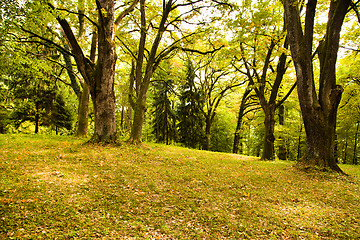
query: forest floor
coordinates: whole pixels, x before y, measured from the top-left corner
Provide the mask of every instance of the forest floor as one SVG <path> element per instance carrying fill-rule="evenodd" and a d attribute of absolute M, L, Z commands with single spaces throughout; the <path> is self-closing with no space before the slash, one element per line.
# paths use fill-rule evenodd
<path fill-rule="evenodd" d="M 0 239 L 360 239 L 360 166 L 340 165 L 349 176 L 338 175 L 334 173 L 302 172 L 295 169 L 292 162 L 280 161 L 264 162 L 254 158 L 237 155 L 194 150 L 179 147 L 156 144 L 144 144 L 141 148 L 124 144 L 117 146 L 103 146 L 84 144 L 84 140 L 69 137 L 22 135 L 0 135 Z"/>

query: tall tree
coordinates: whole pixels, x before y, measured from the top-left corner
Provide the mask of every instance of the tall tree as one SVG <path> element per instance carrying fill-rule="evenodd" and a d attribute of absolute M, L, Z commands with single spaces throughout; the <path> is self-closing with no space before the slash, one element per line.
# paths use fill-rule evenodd
<path fill-rule="evenodd" d="M 246 114 L 252 111 L 256 110 L 256 105 L 258 105 L 258 103 L 252 100 L 255 96 L 250 93 L 252 93 L 252 89 L 250 84 L 249 83 L 242 95 L 242 96 L 239 108 L 239 110 L 237 118 L 237 123 L 234 135 L 233 147 L 232 152 L 234 153 L 238 153 L 242 154 L 243 153 L 241 145 L 241 141 L 242 137 L 241 130 L 243 123 L 243 119 Z"/>
<path fill-rule="evenodd" d="M 286 99 L 293 90 L 295 86 L 288 88 L 289 92 L 280 100 L 278 96 L 281 91 L 284 76 L 289 64 L 287 53 L 288 43 L 283 18 L 280 17 L 283 13 L 281 5 L 274 1 L 259 1 L 250 5 L 244 4 L 236 19 L 229 23 L 233 30 L 236 37 L 233 41 L 237 43 L 234 49 L 234 57 L 237 61 L 233 65 L 239 73 L 245 75 L 253 88 L 264 114 L 264 136 L 262 156 L 262 160 L 273 160 L 275 155 L 274 151 L 275 135 L 274 137 L 275 123 L 275 111 Z"/>
<path fill-rule="evenodd" d="M 176 128 L 175 130 L 176 122 L 176 116 L 170 96 L 173 92 L 174 85 L 173 80 L 169 79 L 164 79 L 154 84 L 155 91 L 153 107 L 154 107 L 153 116 L 153 131 L 158 142 L 163 142 L 168 145 L 171 140 L 175 140 L 176 134 Z"/>
<path fill-rule="evenodd" d="M 186 79 L 185 83 L 182 87 L 182 91 L 180 95 L 180 104 L 177 111 L 179 122 L 178 124 L 180 141 L 182 143 L 187 147 L 196 148 L 200 148 L 203 144 L 205 135 L 203 126 L 204 122 L 203 110 L 204 104 L 203 96 L 199 90 L 195 85 L 195 70 L 192 62 L 188 59 L 186 66 Z"/>
<path fill-rule="evenodd" d="M 92 22 L 97 28 L 97 62 L 93 61 L 86 56 L 75 35 L 69 23 L 60 13 L 65 10 L 56 7 L 49 3 L 49 5 L 55 13 L 55 16 L 66 36 L 71 49 L 71 53 L 75 60 L 79 71 L 90 88 L 91 97 L 94 105 L 95 121 L 95 130 L 91 141 L 110 143 L 116 141 L 116 133 L 115 102 L 114 86 L 116 54 L 115 47 L 115 33 L 116 27 L 127 14 L 135 8 L 138 0 L 135 0 L 115 19 L 115 2 L 112 0 L 97 0 L 96 4 L 98 15 L 98 23 Z"/>
<path fill-rule="evenodd" d="M 147 93 L 153 73 L 158 67 L 162 60 L 170 56 L 176 50 L 195 51 L 204 54 L 204 52 L 190 49 L 184 47 L 191 37 L 195 35 L 197 31 L 183 31 L 181 23 L 188 20 L 193 16 L 199 14 L 200 9 L 220 4 L 218 1 L 205 1 L 193 0 L 189 1 L 163 0 L 161 7 L 155 7 L 156 10 L 148 11 L 145 9 L 155 9 L 150 3 L 145 4 L 145 0 L 140 0 L 140 23 L 136 23 L 140 26 L 140 34 L 138 46 L 136 53 L 130 50 L 126 43 L 123 44 L 131 53 L 136 60 L 136 64 L 131 81 L 131 85 L 134 93 L 130 94 L 130 102 L 134 110 L 134 117 L 129 142 L 134 143 L 140 143 L 146 108 Z M 163 45 L 161 44 L 164 37 L 166 40 Z M 182 11 L 178 10 L 181 8 L 185 10 Z M 150 49 L 146 48 L 150 45 Z"/>
<path fill-rule="evenodd" d="M 205 122 L 205 139 L 203 143 L 203 149 L 208 151 L 210 146 L 211 140 L 211 133 L 212 125 L 216 115 L 218 107 L 224 98 L 231 90 L 244 84 L 246 82 L 240 82 L 239 80 L 231 70 L 229 66 L 228 62 L 225 56 L 228 53 L 219 51 L 213 54 L 209 54 L 206 56 L 200 56 L 201 60 L 197 63 L 198 67 L 196 70 L 198 74 L 198 80 L 204 100 L 205 105 L 203 111 Z"/>
<path fill-rule="evenodd" d="M 275 139 L 274 135 L 275 121 L 275 111 L 287 98 L 293 90 L 295 86 L 291 87 L 287 94 L 280 100 L 277 100 L 278 95 L 285 72 L 287 68 L 287 56 L 285 52 L 281 53 L 276 64 L 276 71 L 270 66 L 274 60 L 272 56 L 276 46 L 278 45 L 280 39 L 276 36 L 271 38 L 262 67 L 259 72 L 260 61 L 257 58 L 257 46 L 252 46 L 251 48 L 254 53 L 250 54 L 254 57 L 251 61 L 247 60 L 246 55 L 245 48 L 243 43 L 240 44 L 242 61 L 245 67 L 245 71 L 237 67 L 236 68 L 239 72 L 245 74 L 255 92 L 265 116 L 264 123 L 265 130 L 262 159 L 267 160 L 274 160 L 274 145 Z M 267 72 L 271 69 L 275 74 L 275 78 L 272 84 L 268 84 L 270 79 Z M 288 48 L 286 38 L 284 44 L 284 49 Z M 255 42 L 256 45 L 257 40 Z"/>
<path fill-rule="evenodd" d="M 335 137 L 337 112 L 343 90 L 341 86 L 336 84 L 336 64 L 339 45 L 340 33 L 344 20 L 350 6 L 351 0 L 331 0 L 329 8 L 327 25 L 323 40 L 319 44 L 317 49 L 320 65 L 319 87 L 315 88 L 315 83 L 313 63 L 314 28 L 317 5 L 317 0 L 309 0 L 306 5 L 305 21 L 302 21 L 300 11 L 300 2 L 296 0 L 283 0 L 283 4 L 285 12 L 288 35 L 292 58 L 295 66 L 297 79 L 297 89 L 307 140 L 307 149 L 306 156 L 301 160 L 305 165 L 331 169 L 338 172 L 342 172 L 336 162 L 334 150 L 335 146 Z"/>

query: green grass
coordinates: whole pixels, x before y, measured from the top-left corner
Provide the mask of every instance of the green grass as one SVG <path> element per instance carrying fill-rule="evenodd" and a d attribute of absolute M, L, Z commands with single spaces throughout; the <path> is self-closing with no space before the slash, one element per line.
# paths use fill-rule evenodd
<path fill-rule="evenodd" d="M 156 144 L 146 144 L 140 148 L 124 144 L 118 147 L 83 144 L 83 140 L 70 137 L 38 136 L 27 135 L 0 135 L 0 239 L 360 239 L 360 167 L 341 165 L 350 177 L 327 173 L 306 173 L 295 170 L 290 162 L 277 161 L 273 162 L 263 162 L 253 158 L 236 155 L 206 152 Z"/>

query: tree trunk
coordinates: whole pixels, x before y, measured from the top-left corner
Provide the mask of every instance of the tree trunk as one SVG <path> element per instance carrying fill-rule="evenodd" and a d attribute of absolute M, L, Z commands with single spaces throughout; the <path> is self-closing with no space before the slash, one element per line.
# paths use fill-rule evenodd
<path fill-rule="evenodd" d="M 358 164 L 357 159 L 357 142 L 359 127 L 359 122 L 357 122 L 357 126 L 354 138 L 354 145 L 353 160 L 353 164 L 356 165 Z"/>
<path fill-rule="evenodd" d="M 211 131 L 211 128 L 212 122 L 210 118 L 210 116 L 206 116 L 205 125 L 205 140 L 203 144 L 203 150 L 209 150 L 210 148 Z"/>
<path fill-rule="evenodd" d="M 280 160 L 286 160 L 287 158 L 287 152 L 286 143 L 284 137 L 280 136 L 279 139 L 279 144 L 278 151 L 277 155 Z M 285 107 L 284 105 L 280 105 L 278 109 L 279 109 L 279 125 L 283 126 L 285 123 Z"/>
<path fill-rule="evenodd" d="M 94 61 L 96 49 L 93 45 L 97 41 L 92 41 L 90 60 L 85 54 L 74 34 L 70 25 L 66 19 L 62 17 L 56 17 L 64 32 L 71 48 L 71 52 L 76 62 L 79 71 L 83 77 L 85 82 L 89 85 L 91 97 L 93 101 L 95 117 L 95 129 L 94 134 L 91 140 L 93 142 L 112 143 L 116 141 L 116 132 L 115 103 L 114 85 L 116 56 L 115 47 L 115 25 L 118 25 L 126 15 L 134 9 L 138 1 L 136 0 L 115 19 L 115 0 L 97 0 L 96 3 L 98 14 L 98 22 L 96 25 L 97 35 L 98 57 L 96 63 Z M 53 10 L 58 10 L 50 3 L 47 5 Z M 82 6 L 78 7 L 81 13 Z M 97 36 L 95 32 L 93 36 Z M 79 30 L 80 38 L 81 34 Z"/>
<path fill-rule="evenodd" d="M 83 90 L 82 91 L 79 95 L 78 116 L 78 124 L 77 129 L 76 136 L 83 137 L 87 135 L 88 128 L 88 124 L 89 104 L 89 95 L 90 93 L 88 85 L 85 83 L 83 83 L 82 86 L 83 86 Z"/>
<path fill-rule="evenodd" d="M 348 142 L 348 138 L 346 138 L 345 141 L 344 154 L 344 158 L 343 163 L 345 163 L 346 165 L 347 161 L 347 154 Z"/>
<path fill-rule="evenodd" d="M 264 143 L 262 155 L 261 159 L 264 160 L 273 160 L 274 158 L 274 140 L 275 142 L 274 131 L 275 121 L 274 117 L 275 113 L 275 106 L 273 105 L 266 105 L 264 109 L 265 117 L 264 123 L 265 129 Z"/>
<path fill-rule="evenodd" d="M 99 22 L 101 23 L 98 29 L 98 58 L 95 73 L 94 81 L 90 81 L 90 91 L 94 106 L 95 120 L 95 130 L 91 141 L 98 142 L 111 143 L 116 142 L 116 133 L 115 100 L 114 85 L 116 56 L 114 38 L 115 34 L 114 29 L 114 0 L 99 0 Z"/>
<path fill-rule="evenodd" d="M 283 1 L 286 18 L 290 48 L 296 71 L 298 96 L 307 138 L 307 151 L 305 156 L 302 160 L 303 165 L 312 167 L 329 168 L 338 172 L 342 172 L 336 162 L 334 154 L 336 122 L 337 109 L 340 102 L 342 92 L 342 88 L 336 84 L 336 64 L 341 28 L 351 0 L 332 0 L 330 3 L 328 20 L 326 32 L 324 40 L 319 44 L 318 53 L 320 64 L 319 91 L 317 96 L 314 77 L 312 49 L 315 17 L 317 0 L 309 0 L 307 3 L 304 29 L 301 22 L 298 1 L 294 0 Z"/>
<path fill-rule="evenodd" d="M 39 105 L 40 104 L 36 103 L 36 107 L 35 120 L 35 133 L 36 135 L 39 131 L 40 113 L 38 112 L 40 111 L 39 109 Z"/>
<path fill-rule="evenodd" d="M 241 132 L 240 132 L 242 124 L 242 116 L 241 111 L 242 109 L 240 108 L 238 116 L 236 129 L 234 134 L 233 151 L 232 151 L 233 153 L 238 154 L 239 152 L 239 146 L 241 138 Z"/>
<path fill-rule="evenodd" d="M 305 128 L 307 139 L 307 151 L 305 157 L 301 160 L 307 165 L 314 166 L 318 166 L 322 168 L 328 168 L 332 169 L 336 171 L 341 171 L 336 162 L 334 153 L 335 147 L 335 122 L 322 118 L 321 112 L 316 113 L 312 113 L 304 112 L 303 115 Z"/>
<path fill-rule="evenodd" d="M 243 96 L 242 97 L 242 98 L 239 110 L 238 116 L 236 129 L 234 134 L 233 153 L 237 154 L 238 153 L 239 153 L 239 146 L 241 138 L 241 134 L 240 132 L 242 125 L 242 120 L 245 114 L 245 111 L 247 107 L 246 103 L 248 99 L 248 97 L 251 92 L 251 88 L 247 88 L 245 91 Z M 242 151 L 240 152 L 241 154 L 242 152 Z"/>
<path fill-rule="evenodd" d="M 131 131 L 130 138 L 128 141 L 133 144 L 137 144 L 141 143 L 141 139 L 143 123 L 144 123 L 145 115 L 146 108 L 145 101 L 142 101 L 142 99 L 138 98 L 138 101 L 135 103 L 134 116 Z"/>
<path fill-rule="evenodd" d="M 301 137 L 303 126 L 302 122 L 300 125 L 299 135 L 298 137 L 298 141 L 297 156 L 297 160 L 300 160 L 301 156 Z"/>

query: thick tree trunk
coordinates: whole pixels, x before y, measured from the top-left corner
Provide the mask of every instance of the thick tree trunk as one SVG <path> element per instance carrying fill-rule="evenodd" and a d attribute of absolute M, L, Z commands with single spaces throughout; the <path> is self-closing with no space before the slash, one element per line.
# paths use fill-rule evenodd
<path fill-rule="evenodd" d="M 117 131 L 116 127 L 115 106 L 114 80 L 115 76 L 115 68 L 116 56 L 114 38 L 114 1 L 110 0 L 99 0 L 99 20 L 101 24 L 98 29 L 98 62 L 95 71 L 94 81 L 90 81 L 90 91 L 94 106 L 95 120 L 95 130 L 91 141 L 98 142 L 111 143 L 116 142 L 116 135 Z"/>
<path fill-rule="evenodd" d="M 275 113 L 275 106 L 271 105 L 266 105 L 264 109 L 265 117 L 264 124 L 265 128 L 264 145 L 263 144 L 262 160 L 273 160 L 274 158 L 274 140 L 275 142 L 274 131 L 275 121 L 274 117 Z"/>
<path fill-rule="evenodd" d="M 329 168 L 336 171 L 341 172 L 341 170 L 337 165 L 334 152 L 335 148 L 335 123 L 326 119 L 319 117 L 322 115 L 320 111 L 317 115 L 309 113 L 303 113 L 304 122 L 307 139 L 307 151 L 305 157 L 301 161 L 307 165 L 313 166 L 317 166 L 321 168 Z"/>
<path fill-rule="evenodd" d="M 83 88 L 82 92 L 79 94 L 78 117 L 78 124 L 77 129 L 76 136 L 83 137 L 87 135 L 88 128 L 88 124 L 89 104 L 89 99 L 90 91 L 88 85 L 85 83 L 82 84 Z"/>
<path fill-rule="evenodd" d="M 318 53 L 320 64 L 319 90 L 317 95 L 314 78 L 312 49 L 315 17 L 317 0 L 308 0 L 306 7 L 305 25 L 303 29 L 300 17 L 298 1 L 292 0 L 285 0 L 283 1 L 286 18 L 289 41 L 292 56 L 296 70 L 298 95 L 307 138 L 307 151 L 305 156 L 301 161 L 304 165 L 312 167 L 329 168 L 338 172 L 342 172 L 338 166 L 334 154 L 336 122 L 337 109 L 340 102 L 342 92 L 342 88 L 336 85 L 336 64 L 341 28 L 351 0 L 332 0 L 330 3 L 327 28 L 324 40 L 319 44 Z"/>

